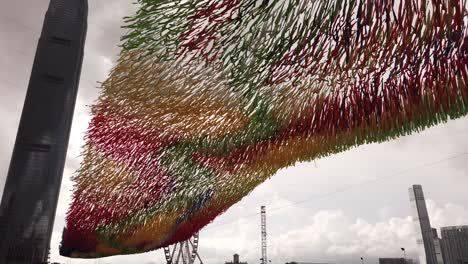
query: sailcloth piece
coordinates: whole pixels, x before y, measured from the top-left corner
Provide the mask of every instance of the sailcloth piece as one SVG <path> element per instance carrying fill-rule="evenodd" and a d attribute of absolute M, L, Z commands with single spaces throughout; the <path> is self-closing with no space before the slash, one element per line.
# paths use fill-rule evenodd
<path fill-rule="evenodd" d="M 98 103 L 92 107 L 93 117 L 88 129 L 81 167 L 74 178 L 75 186 L 60 251 L 65 256 L 88 258 L 145 252 L 185 240 L 208 224 L 281 168 L 340 152 L 361 144 L 386 141 L 468 114 L 468 16 L 466 0 L 160 0 L 138 0 L 139 11 L 124 22 L 129 32 L 123 39 L 119 60 L 102 87 Z"/>

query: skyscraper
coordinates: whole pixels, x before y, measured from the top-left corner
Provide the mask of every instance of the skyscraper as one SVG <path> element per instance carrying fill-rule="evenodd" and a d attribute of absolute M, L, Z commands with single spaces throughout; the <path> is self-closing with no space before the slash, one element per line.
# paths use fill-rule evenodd
<path fill-rule="evenodd" d="M 66 154 L 83 58 L 83 50 L 87 28 L 86 22 L 88 9 L 87 0 L 51 0 L 44 20 L 43 29 L 39 40 L 13 153 L 0 207 L 0 264 L 35 264 L 47 262 L 51 236 Z"/>
<path fill-rule="evenodd" d="M 442 227 L 441 230 L 442 239 L 443 243 L 442 244 L 444 254 L 445 264 L 468 264 L 468 226 L 452 226 L 450 227 Z"/>
<path fill-rule="evenodd" d="M 441 257 L 441 252 L 440 243 L 437 237 L 437 232 L 434 233 L 434 231 L 431 226 L 428 214 L 423 191 L 421 185 L 413 185 L 409 190 L 410 201 L 413 213 L 413 220 L 415 224 L 417 232 L 417 241 L 419 252 L 420 264 L 443 264 L 443 260 Z"/>

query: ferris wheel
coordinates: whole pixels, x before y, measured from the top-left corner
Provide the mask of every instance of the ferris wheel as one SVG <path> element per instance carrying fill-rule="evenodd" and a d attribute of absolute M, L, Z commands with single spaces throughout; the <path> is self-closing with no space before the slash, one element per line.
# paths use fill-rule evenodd
<path fill-rule="evenodd" d="M 188 240 L 175 244 L 169 247 L 164 248 L 165 257 L 168 264 L 193 264 L 196 262 L 200 264 L 204 264 L 200 257 L 198 253 L 199 233 L 197 233 Z"/>

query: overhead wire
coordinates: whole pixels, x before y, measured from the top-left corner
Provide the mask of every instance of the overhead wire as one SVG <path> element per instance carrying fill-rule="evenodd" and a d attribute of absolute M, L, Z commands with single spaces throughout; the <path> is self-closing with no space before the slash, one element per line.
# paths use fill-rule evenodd
<path fill-rule="evenodd" d="M 364 186 L 368 184 L 400 176 L 414 170 L 419 169 L 430 167 L 440 164 L 444 162 L 459 158 L 468 155 L 468 152 L 463 152 L 445 158 L 404 169 L 392 174 L 385 176 L 379 177 L 354 184 L 352 184 L 331 192 L 325 193 L 321 195 L 308 198 L 303 200 L 297 201 L 292 202 L 286 205 L 274 208 L 268 209 L 269 213 L 277 211 L 297 205 L 309 202 L 313 200 L 316 201 L 324 199 L 347 191 L 360 187 Z M 232 224 L 237 222 L 237 220 L 211 226 L 207 226 L 204 230 L 209 230 L 221 227 L 227 225 Z M 240 217 L 237 219 L 247 219 L 257 217 L 261 214 L 259 213 L 252 214 Z"/>

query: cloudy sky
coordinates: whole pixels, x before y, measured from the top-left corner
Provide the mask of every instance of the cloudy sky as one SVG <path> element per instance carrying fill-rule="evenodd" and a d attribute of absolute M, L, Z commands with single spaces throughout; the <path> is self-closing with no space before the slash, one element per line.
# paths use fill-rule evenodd
<path fill-rule="evenodd" d="M 360 263 L 360 256 L 364 257 L 367 263 L 376 263 L 378 257 L 401 257 L 400 247 L 406 247 L 409 256 L 415 257 L 416 246 L 407 190 L 411 184 L 422 184 L 424 189 L 433 226 L 438 227 L 450 225 L 468 224 L 468 118 L 462 118 L 433 128 L 420 133 L 387 143 L 367 145 L 330 157 L 284 169 L 204 229 L 200 235 L 200 254 L 206 264 L 223 263 L 232 258 L 232 254 L 239 253 L 242 260 L 252 264 L 259 263 L 260 253 L 260 205 L 267 205 L 268 239 L 268 254 L 273 264 L 278 264 L 293 260 L 306 262 Z M 114 62 L 119 50 L 117 46 L 121 33 L 121 18 L 132 13 L 135 8 L 132 4 L 133 0 L 89 0 L 90 8 L 88 34 L 83 69 L 66 165 L 54 230 L 51 255 L 53 261 L 64 263 L 163 263 L 163 253 L 159 251 L 134 256 L 106 258 L 98 261 L 69 260 L 58 256 L 58 245 L 72 185 L 70 179 L 80 162 L 79 153 L 83 142 L 82 138 L 90 118 L 88 106 L 96 99 L 98 92 L 97 83 L 105 79 Z M 0 147 L 0 193 L 2 193 L 31 68 L 34 54 L 48 0 L 1 1 L 0 8 L 0 115 L 2 143 Z"/>

